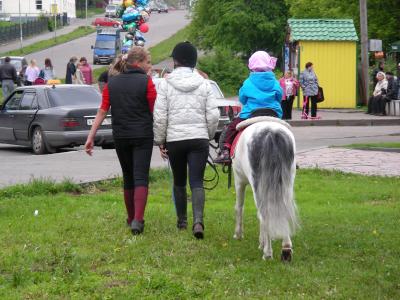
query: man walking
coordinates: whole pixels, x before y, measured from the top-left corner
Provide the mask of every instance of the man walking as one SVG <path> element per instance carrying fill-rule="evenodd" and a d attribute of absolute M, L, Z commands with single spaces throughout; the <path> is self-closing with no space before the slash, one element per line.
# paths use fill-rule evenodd
<path fill-rule="evenodd" d="M 2 86 L 3 96 L 5 100 L 14 90 L 14 81 L 15 83 L 17 79 L 17 75 L 16 68 L 9 62 L 11 61 L 10 57 L 6 57 L 5 59 L 5 63 L 4 64 L 0 66 L 0 80 L 2 84 Z"/>

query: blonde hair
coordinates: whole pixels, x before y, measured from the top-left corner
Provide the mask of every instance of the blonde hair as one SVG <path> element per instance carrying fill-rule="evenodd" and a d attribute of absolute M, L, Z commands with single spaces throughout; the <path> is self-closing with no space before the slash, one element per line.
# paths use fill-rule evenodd
<path fill-rule="evenodd" d="M 127 71 L 128 67 L 128 65 L 134 65 L 134 64 L 142 62 L 146 60 L 150 54 L 148 50 L 144 49 L 143 47 L 135 46 L 134 47 L 130 49 L 128 53 L 124 55 L 119 55 L 111 66 L 109 72 L 109 76 L 115 76 L 119 74 Z"/>
<path fill-rule="evenodd" d="M 293 72 L 289 70 L 290 71 L 286 71 L 285 74 L 286 75 L 293 77 L 291 76 L 293 76 Z"/>

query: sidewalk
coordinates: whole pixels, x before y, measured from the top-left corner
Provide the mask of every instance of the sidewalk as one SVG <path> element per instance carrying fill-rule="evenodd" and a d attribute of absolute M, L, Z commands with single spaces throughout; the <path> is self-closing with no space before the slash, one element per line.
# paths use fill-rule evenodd
<path fill-rule="evenodd" d="M 85 26 L 87 20 L 83 19 L 77 19 L 71 19 L 70 24 L 71 25 L 65 26 L 57 31 L 57 36 L 68 34 L 76 29 L 81 26 Z M 44 33 L 31 37 L 29 37 L 23 40 L 23 47 L 33 44 L 37 42 L 54 38 L 54 32 L 44 32 Z M 0 53 L 4 53 L 10 51 L 15 50 L 20 48 L 20 40 L 16 40 L 10 42 L 6 44 L 0 44 Z M 88 18 L 88 26 L 90 26 L 93 21 L 96 17 L 99 17 L 103 15 L 99 15 Z"/>
<path fill-rule="evenodd" d="M 336 170 L 348 173 L 353 173 L 365 175 L 390 176 L 400 177 L 400 153 L 365 150 L 361 150 L 341 148 L 323 148 L 319 149 L 309 150 L 302 152 L 296 154 L 296 161 L 300 168 L 315 168 L 331 170 Z"/>

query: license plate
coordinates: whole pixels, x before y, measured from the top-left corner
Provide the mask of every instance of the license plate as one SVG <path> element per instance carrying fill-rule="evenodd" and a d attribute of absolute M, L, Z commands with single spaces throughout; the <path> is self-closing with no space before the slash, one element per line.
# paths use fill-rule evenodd
<path fill-rule="evenodd" d="M 101 125 L 111 125 L 112 123 L 111 118 L 105 118 L 102 123 Z M 87 124 L 88 126 L 92 126 L 94 124 L 94 120 L 96 119 L 87 119 Z"/>

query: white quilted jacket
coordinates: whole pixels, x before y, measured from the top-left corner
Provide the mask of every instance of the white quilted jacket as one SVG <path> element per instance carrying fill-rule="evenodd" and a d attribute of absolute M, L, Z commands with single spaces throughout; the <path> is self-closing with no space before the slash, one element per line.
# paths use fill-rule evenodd
<path fill-rule="evenodd" d="M 154 120 L 154 135 L 155 143 L 159 145 L 169 142 L 194 139 L 213 139 L 217 128 L 219 117 L 219 112 L 214 94 L 210 85 L 198 72 L 188 68 L 181 67 L 174 70 L 166 79 L 161 81 L 157 90 L 157 97 L 153 114 Z"/>

